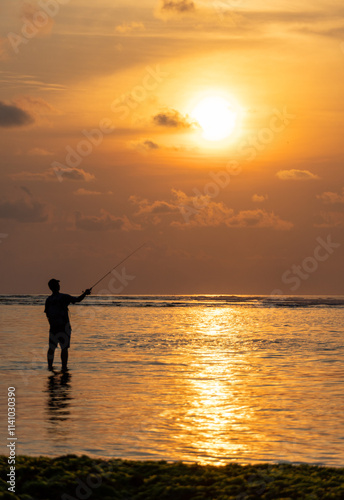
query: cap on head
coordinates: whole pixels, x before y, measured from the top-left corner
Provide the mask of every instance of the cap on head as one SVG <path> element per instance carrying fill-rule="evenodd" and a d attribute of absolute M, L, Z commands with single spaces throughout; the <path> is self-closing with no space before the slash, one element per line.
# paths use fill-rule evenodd
<path fill-rule="evenodd" d="M 60 280 L 54 279 L 50 279 L 48 283 L 48 285 L 50 289 L 50 290 L 54 291 L 55 290 L 59 287 L 59 284 Z"/>

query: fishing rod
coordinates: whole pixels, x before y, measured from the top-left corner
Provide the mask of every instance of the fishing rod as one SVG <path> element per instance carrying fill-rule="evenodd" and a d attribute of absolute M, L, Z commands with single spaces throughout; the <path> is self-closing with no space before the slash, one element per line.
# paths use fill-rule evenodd
<path fill-rule="evenodd" d="M 93 285 L 88 289 L 90 290 L 100 283 L 100 282 L 114 270 L 118 267 L 123 263 L 144 246 L 147 244 L 145 243 L 143 244 L 132 252 L 117 264 L 108 272 L 102 277 Z"/>

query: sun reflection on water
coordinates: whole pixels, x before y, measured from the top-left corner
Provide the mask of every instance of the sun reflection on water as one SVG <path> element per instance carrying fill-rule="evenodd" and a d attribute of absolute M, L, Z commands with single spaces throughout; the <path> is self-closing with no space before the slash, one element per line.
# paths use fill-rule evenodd
<path fill-rule="evenodd" d="M 194 311 L 193 332 L 197 334 L 201 347 L 193 356 L 189 355 L 188 364 L 192 370 L 193 376 L 184 380 L 182 403 L 181 408 L 176 410 L 163 412 L 163 416 L 173 418 L 178 429 L 174 436 L 176 443 L 176 455 L 180 455 L 179 447 L 187 446 L 190 450 L 190 455 L 183 458 L 192 460 L 196 449 L 198 454 L 200 463 L 209 463 L 208 457 L 212 457 L 212 463 L 224 463 L 222 458 L 233 459 L 244 455 L 249 446 L 241 440 L 232 438 L 239 433 L 250 433 L 251 429 L 250 423 L 254 415 L 252 408 L 245 401 L 245 394 L 238 392 L 238 386 L 242 386 L 242 379 L 238 376 L 236 367 L 238 363 L 246 363 L 243 356 L 228 349 L 228 342 L 226 347 L 221 342 L 224 325 L 228 328 L 229 334 L 231 329 L 230 315 L 224 320 L 223 310 L 219 308 L 199 311 Z M 207 345 L 206 336 L 214 337 L 214 341 Z M 218 462 L 214 461 L 214 457 L 221 457 Z"/>

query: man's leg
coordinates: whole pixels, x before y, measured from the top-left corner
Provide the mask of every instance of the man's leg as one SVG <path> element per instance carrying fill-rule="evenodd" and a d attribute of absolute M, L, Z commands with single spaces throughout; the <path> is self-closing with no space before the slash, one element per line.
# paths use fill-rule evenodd
<path fill-rule="evenodd" d="M 67 370 L 68 356 L 68 347 L 61 349 L 61 354 L 62 370 Z"/>
<path fill-rule="evenodd" d="M 68 350 L 70 346 L 70 342 L 71 330 L 70 325 L 68 322 L 65 326 L 64 332 L 61 332 L 59 337 L 59 341 L 61 348 L 61 353 L 62 371 L 66 371 L 67 369 L 68 357 Z"/>
<path fill-rule="evenodd" d="M 47 355 L 48 369 L 51 370 L 53 369 L 53 364 L 55 349 L 51 347 L 50 346 L 47 352 Z"/>

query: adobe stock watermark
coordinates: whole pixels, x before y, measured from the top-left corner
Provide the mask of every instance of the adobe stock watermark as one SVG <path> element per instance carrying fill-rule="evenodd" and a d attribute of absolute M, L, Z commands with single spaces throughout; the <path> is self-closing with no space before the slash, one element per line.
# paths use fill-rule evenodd
<path fill-rule="evenodd" d="M 125 288 L 129 285 L 130 281 L 135 280 L 136 276 L 128 275 L 126 272 L 125 267 L 122 267 L 120 273 L 116 269 L 111 272 L 112 277 L 108 283 L 107 288 L 103 289 L 98 292 L 98 295 L 118 294 L 124 291 Z"/>
<path fill-rule="evenodd" d="M 237 151 L 241 160 L 230 160 L 226 165 L 225 169 L 215 172 L 211 172 L 209 175 L 212 180 L 204 186 L 203 192 L 196 188 L 192 190 L 195 195 L 192 201 L 194 206 L 180 204 L 179 209 L 186 223 L 189 223 L 192 216 L 196 215 L 210 203 L 210 201 L 218 196 L 221 190 L 226 188 L 229 184 L 231 180 L 231 176 L 236 176 L 240 174 L 242 170 L 242 163 L 248 163 L 254 161 L 259 154 L 266 149 L 267 146 L 272 143 L 278 134 L 282 133 L 296 116 L 288 112 L 285 106 L 282 111 L 276 108 L 272 112 L 268 126 L 262 128 L 255 134 L 243 140 L 238 144 Z"/>
<path fill-rule="evenodd" d="M 99 127 L 89 130 L 84 129 L 81 133 L 85 137 L 77 143 L 76 148 L 73 148 L 69 145 L 66 146 L 67 153 L 63 164 L 57 161 L 53 161 L 51 165 L 59 181 L 62 182 L 67 177 L 71 176 L 81 164 L 84 158 L 90 156 L 93 152 L 94 148 L 100 146 L 104 139 L 104 136 L 113 133 L 115 129 L 111 120 L 109 119 L 104 119 L 99 122 Z"/>
<path fill-rule="evenodd" d="M 32 39 L 37 36 L 40 31 L 45 28 L 52 19 L 58 15 L 61 5 L 66 5 L 71 0 L 39 0 L 37 5 L 41 8 L 32 15 L 32 19 L 25 18 L 20 34 L 12 32 L 8 32 L 7 38 L 14 52 L 18 55 L 19 49 L 23 44 L 26 45 Z"/>
<path fill-rule="evenodd" d="M 69 178 L 77 173 L 76 169 L 81 165 L 83 159 L 91 155 L 96 147 L 101 145 L 105 136 L 111 134 L 116 130 L 111 119 L 105 118 L 99 121 L 99 127 L 89 130 L 85 129 L 81 131 L 83 137 L 74 148 L 69 145 L 65 148 L 67 152 L 63 163 L 56 161 L 51 162 L 51 166 L 57 177 L 60 182 L 69 177 Z M 126 119 L 130 114 L 134 110 L 162 83 L 169 73 L 160 69 L 158 64 L 156 67 L 146 66 L 144 75 L 139 85 L 134 86 L 128 94 L 124 94 L 111 103 L 110 108 L 113 113 L 118 114 L 121 120 Z"/>
<path fill-rule="evenodd" d="M 330 256 L 334 253 L 335 249 L 339 248 L 341 244 L 332 241 L 332 237 L 330 233 L 325 240 L 321 237 L 317 237 L 315 241 L 319 244 L 315 248 L 312 255 L 304 258 L 300 265 L 294 265 L 283 273 L 281 277 L 282 282 L 288 286 L 290 291 L 294 292 L 299 289 L 303 281 L 308 280 L 311 275 L 317 271 L 321 263 L 327 261 Z M 271 292 L 270 296 L 274 297 L 286 294 L 280 289 L 276 289 Z"/>
<path fill-rule="evenodd" d="M 150 93 L 157 89 L 158 85 L 162 83 L 169 75 L 169 73 L 160 69 L 159 65 L 154 69 L 149 66 L 145 66 L 146 73 L 141 82 L 141 84 L 133 87 L 130 92 L 123 94 L 118 98 L 115 99 L 111 104 L 111 111 L 116 114 L 120 114 L 120 119 L 125 120 L 131 113 L 133 111 L 137 109 L 139 105 L 149 97 Z"/>
<path fill-rule="evenodd" d="M 129 284 L 132 281 L 136 279 L 136 276 L 130 275 L 126 273 L 125 267 L 122 267 L 119 272 L 117 269 L 110 271 L 112 276 L 109 281 L 106 288 L 101 289 L 93 299 L 96 303 L 95 305 L 87 306 L 88 305 L 81 306 L 79 311 L 79 315 L 87 318 L 87 320 L 94 320 L 96 317 L 96 308 L 97 302 L 100 302 L 104 299 L 101 297 L 108 295 L 116 295 L 122 293 Z"/>

